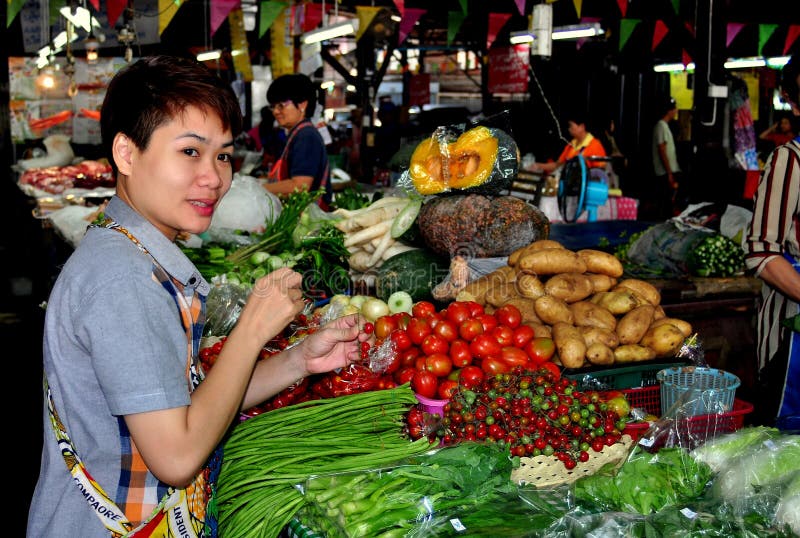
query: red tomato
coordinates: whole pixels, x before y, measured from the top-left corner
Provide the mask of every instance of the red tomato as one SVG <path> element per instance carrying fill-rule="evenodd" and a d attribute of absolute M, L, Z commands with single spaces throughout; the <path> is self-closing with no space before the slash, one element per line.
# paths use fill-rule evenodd
<path fill-rule="evenodd" d="M 388 337 L 393 331 L 397 329 L 397 321 L 390 315 L 387 315 L 378 317 L 374 324 L 374 333 L 377 338 L 384 339 Z"/>
<path fill-rule="evenodd" d="M 441 399 L 451 399 L 454 391 L 458 388 L 458 383 L 459 382 L 447 379 L 445 380 L 440 380 L 437 390 L 437 396 Z"/>
<path fill-rule="evenodd" d="M 451 359 L 448 355 L 441 353 L 435 353 L 426 357 L 425 362 L 425 369 L 432 373 L 437 377 L 446 377 L 452 371 L 453 363 Z"/>
<path fill-rule="evenodd" d="M 503 347 L 512 345 L 513 341 L 513 329 L 506 325 L 501 324 L 495 327 L 491 333 L 500 345 Z"/>
<path fill-rule="evenodd" d="M 399 313 L 391 314 L 392 318 L 396 321 L 398 328 L 403 329 L 407 327 L 409 322 L 411 318 L 410 314 L 406 312 L 397 312 Z"/>
<path fill-rule="evenodd" d="M 428 358 L 424 355 L 420 355 L 415 358 L 414 366 L 416 370 L 425 370 L 426 368 L 426 358 Z"/>
<path fill-rule="evenodd" d="M 477 319 L 471 318 L 463 321 L 459 326 L 458 331 L 461 338 L 469 342 L 473 340 L 478 335 L 483 333 L 484 329 L 482 323 Z"/>
<path fill-rule="evenodd" d="M 502 348 L 501 358 L 505 362 L 512 368 L 516 366 L 524 367 L 528 364 L 529 360 L 527 353 L 521 349 L 513 346 L 507 346 Z"/>
<path fill-rule="evenodd" d="M 558 365 L 552 362 L 548 361 L 537 366 L 540 368 L 544 368 L 550 371 L 553 375 L 555 379 L 559 379 L 561 375 L 561 370 Z"/>
<path fill-rule="evenodd" d="M 419 301 L 412 306 L 412 317 L 419 318 L 423 319 L 432 315 L 436 313 L 436 309 L 432 302 L 426 301 Z"/>
<path fill-rule="evenodd" d="M 472 364 L 472 354 L 470 350 L 469 345 L 466 341 L 458 339 L 450 343 L 449 354 L 455 368 L 460 368 Z"/>
<path fill-rule="evenodd" d="M 466 387 L 474 387 L 483 382 L 486 376 L 481 368 L 473 365 L 463 367 L 460 371 L 459 378 L 458 380 L 460 385 Z"/>
<path fill-rule="evenodd" d="M 484 313 L 477 316 L 476 317 L 481 323 L 483 326 L 483 333 L 489 333 L 498 325 L 498 321 L 493 315 Z"/>
<path fill-rule="evenodd" d="M 482 359 L 493 357 L 499 357 L 501 353 L 501 346 L 494 337 L 488 334 L 480 334 L 470 344 L 470 351 L 472 352 L 473 356 Z"/>
<path fill-rule="evenodd" d="M 506 362 L 499 358 L 490 357 L 482 360 L 481 363 L 481 367 L 487 376 L 494 376 L 500 374 L 508 373 L 511 369 L 511 368 Z"/>
<path fill-rule="evenodd" d="M 519 326 L 513 330 L 512 343 L 514 346 L 523 349 L 535 336 L 535 332 L 533 328 L 524 324 Z"/>
<path fill-rule="evenodd" d="M 403 367 L 398 370 L 393 376 L 396 382 L 400 385 L 402 385 L 411 381 L 417 371 L 414 367 Z"/>
<path fill-rule="evenodd" d="M 446 354 L 449 349 L 449 343 L 443 338 L 436 334 L 430 334 L 422 340 L 421 348 L 424 354 L 429 355 L 436 353 L 441 353 Z"/>
<path fill-rule="evenodd" d="M 452 322 L 457 326 L 470 317 L 470 308 L 463 302 L 456 301 L 449 304 L 446 310 L 446 318 Z"/>
<path fill-rule="evenodd" d="M 420 349 L 416 347 L 411 347 L 405 351 L 399 352 L 398 356 L 400 363 L 401 368 L 408 367 L 414 367 L 416 359 L 421 355 Z"/>
<path fill-rule="evenodd" d="M 494 311 L 494 316 L 500 324 L 502 324 L 512 328 L 516 328 L 520 325 L 522 318 L 521 313 L 517 307 L 511 304 L 506 304 L 501 306 Z"/>
<path fill-rule="evenodd" d="M 457 327 L 455 323 L 447 319 L 438 322 L 433 329 L 433 333 L 442 337 L 445 341 L 450 342 L 458 338 L 458 331 Z"/>
<path fill-rule="evenodd" d="M 429 371 L 422 370 L 415 372 L 411 382 L 411 386 L 414 391 L 424 397 L 431 398 L 435 398 L 438 385 L 438 381 L 435 375 Z"/>
<path fill-rule="evenodd" d="M 411 340 L 405 330 L 401 329 L 396 329 L 389 335 L 394 344 L 396 352 L 401 352 L 411 348 L 412 344 Z"/>
<path fill-rule="evenodd" d="M 476 317 L 485 313 L 484 307 L 478 303 L 474 301 L 464 301 L 463 304 L 467 305 L 470 312 L 470 317 Z"/>
<path fill-rule="evenodd" d="M 406 331 L 413 344 L 420 345 L 426 336 L 430 334 L 432 329 L 431 328 L 425 319 L 417 318 L 412 318 L 407 326 Z"/>
<path fill-rule="evenodd" d="M 534 365 L 538 366 L 550 360 L 555 352 L 555 346 L 554 342 L 551 338 L 543 337 L 535 337 L 524 348 Z"/>

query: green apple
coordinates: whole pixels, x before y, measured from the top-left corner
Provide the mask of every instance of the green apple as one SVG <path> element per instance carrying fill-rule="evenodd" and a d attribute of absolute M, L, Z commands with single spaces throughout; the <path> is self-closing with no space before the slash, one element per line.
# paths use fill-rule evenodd
<path fill-rule="evenodd" d="M 410 294 L 405 291 L 396 291 L 390 295 L 386 301 L 388 305 L 390 313 L 395 314 L 393 313 L 405 312 L 410 313 L 413 306 L 413 300 Z"/>

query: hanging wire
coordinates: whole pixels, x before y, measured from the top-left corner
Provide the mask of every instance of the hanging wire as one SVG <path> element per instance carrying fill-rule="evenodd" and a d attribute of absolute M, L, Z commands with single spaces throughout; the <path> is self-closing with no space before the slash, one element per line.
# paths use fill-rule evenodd
<path fill-rule="evenodd" d="M 529 64 L 529 71 L 532 76 L 535 83 L 538 88 L 544 102 L 555 124 L 559 140 L 560 139 L 570 145 L 571 141 L 565 138 L 563 135 L 560 122 L 556 116 L 554 111 L 549 102 L 546 96 L 538 78 L 535 71 L 534 72 L 533 66 Z"/>

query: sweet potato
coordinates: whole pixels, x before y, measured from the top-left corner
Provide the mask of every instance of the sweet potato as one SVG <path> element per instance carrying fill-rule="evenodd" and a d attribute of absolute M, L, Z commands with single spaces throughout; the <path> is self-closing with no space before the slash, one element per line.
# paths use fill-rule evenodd
<path fill-rule="evenodd" d="M 614 350 L 615 362 L 620 363 L 638 362 L 656 358 L 656 354 L 654 350 L 643 345 L 637 344 L 627 344 L 625 345 L 620 345 Z"/>
<path fill-rule="evenodd" d="M 648 304 L 638 306 L 623 316 L 619 321 L 616 328 L 616 333 L 619 339 L 620 344 L 635 344 L 640 342 L 642 338 L 649 328 L 652 322 L 654 311 L 654 307 Z"/>
<path fill-rule="evenodd" d="M 666 357 L 673 356 L 683 343 L 684 337 L 681 331 L 676 326 L 666 323 L 655 327 L 651 328 L 646 332 L 641 341 L 641 344 L 650 348 L 654 351 L 657 357 Z"/>
<path fill-rule="evenodd" d="M 536 299 L 534 305 L 537 316 L 545 323 L 552 325 L 561 322 L 573 324 L 573 315 L 567 303 L 560 299 L 548 295 L 544 295 Z"/>
<path fill-rule="evenodd" d="M 533 299 L 540 297 L 545 294 L 545 288 L 543 283 L 535 276 L 531 274 L 519 272 L 516 277 L 515 284 L 518 292 L 521 296 Z"/>
<path fill-rule="evenodd" d="M 616 328 L 617 321 L 615 317 L 610 311 L 603 307 L 595 304 L 589 301 L 579 301 L 570 305 L 570 309 L 572 313 L 575 326 L 581 326 L 598 327 L 612 331 Z"/>
<path fill-rule="evenodd" d="M 593 295 L 590 301 L 605 308 L 615 315 L 620 315 L 628 313 L 641 303 L 634 294 L 629 290 L 618 290 L 620 291 L 601 292 Z"/>
<path fill-rule="evenodd" d="M 538 275 L 552 275 L 560 273 L 582 273 L 586 271 L 586 264 L 575 252 L 561 248 L 548 248 L 540 250 L 534 250 L 526 253 L 521 256 L 518 263 L 519 270 L 528 273 Z"/>
<path fill-rule="evenodd" d="M 586 348 L 586 358 L 592 365 L 612 365 L 615 361 L 614 351 L 603 343 L 596 342 Z"/>
<path fill-rule="evenodd" d="M 607 291 L 617 284 L 617 279 L 607 275 L 588 272 L 584 274 L 592 281 L 593 289 L 594 293 Z"/>
<path fill-rule="evenodd" d="M 618 278 L 622 276 L 624 271 L 622 264 L 613 254 L 597 250 L 589 249 L 583 249 L 576 252 L 586 264 L 588 272 L 603 274 L 614 278 Z"/>
<path fill-rule="evenodd" d="M 692 333 L 692 327 L 690 323 L 684 320 L 679 319 L 675 318 L 669 318 L 665 317 L 659 319 L 652 322 L 650 328 L 654 328 L 667 323 L 673 325 L 680 330 L 682 334 L 685 338 L 690 336 Z"/>
<path fill-rule="evenodd" d="M 660 304 L 661 298 L 660 291 L 651 284 L 643 280 L 637 279 L 623 279 L 612 289 L 617 290 L 624 288 L 632 291 L 638 296 L 644 299 L 649 303 L 655 306 Z"/>
<path fill-rule="evenodd" d="M 593 286 L 590 278 L 581 273 L 561 273 L 551 276 L 544 285 L 545 292 L 550 295 L 561 299 L 568 303 L 572 303 L 583 300 L 593 293 Z"/>
<path fill-rule="evenodd" d="M 583 366 L 586 354 L 586 346 L 579 331 L 575 326 L 568 323 L 558 322 L 553 325 L 552 331 L 553 333 L 553 338 L 562 365 L 566 368 L 579 368 Z"/>
<path fill-rule="evenodd" d="M 590 346 L 595 343 L 601 343 L 612 349 L 616 348 L 619 344 L 618 338 L 615 332 L 605 329 L 597 327 L 579 326 L 579 329 L 587 346 Z"/>

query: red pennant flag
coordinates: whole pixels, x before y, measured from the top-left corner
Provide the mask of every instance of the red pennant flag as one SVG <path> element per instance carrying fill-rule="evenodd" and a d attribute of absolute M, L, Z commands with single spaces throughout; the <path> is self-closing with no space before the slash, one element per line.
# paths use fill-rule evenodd
<path fill-rule="evenodd" d="M 653 36 L 652 40 L 651 51 L 655 50 L 655 49 L 660 43 L 667 34 L 669 30 L 665 23 L 661 20 L 657 20 L 655 24 Z"/>
<path fill-rule="evenodd" d="M 100 0 L 89 0 L 91 5 L 95 8 L 96 11 L 100 11 Z"/>
<path fill-rule="evenodd" d="M 210 5 L 210 35 L 213 36 L 232 10 L 237 7 L 241 7 L 241 0 L 211 0 Z"/>
<path fill-rule="evenodd" d="M 685 67 L 689 65 L 692 61 L 691 57 L 688 52 L 684 49 L 682 49 L 682 63 Z"/>
<path fill-rule="evenodd" d="M 314 3 L 307 3 L 303 5 L 305 9 L 304 14 L 303 25 L 302 25 L 304 33 L 317 28 L 322 21 L 323 12 L 322 11 L 322 5 Z"/>
<path fill-rule="evenodd" d="M 695 29 L 691 23 L 687 21 L 687 22 L 684 23 L 686 30 L 690 33 L 692 37 L 695 37 Z"/>
<path fill-rule="evenodd" d="M 726 31 L 726 47 L 728 47 L 739 32 L 746 24 L 740 23 L 728 23 Z"/>
<path fill-rule="evenodd" d="M 128 4 L 128 0 L 106 0 L 106 8 L 109 28 L 114 28 L 118 18 Z"/>
<path fill-rule="evenodd" d="M 405 0 L 394 0 L 394 2 L 398 10 L 399 14 L 402 18 L 404 17 L 405 9 Z"/>
<path fill-rule="evenodd" d="M 489 13 L 489 17 L 487 37 L 487 50 L 490 49 L 492 44 L 495 40 L 499 32 L 511 16 L 511 13 Z"/>
<path fill-rule="evenodd" d="M 515 3 L 518 11 L 520 15 L 524 16 L 525 14 L 524 12 L 525 8 L 526 0 L 515 0 Z"/>
<path fill-rule="evenodd" d="M 783 52 L 784 55 L 788 53 L 789 50 L 794 42 L 800 35 L 800 24 L 793 24 L 789 26 L 787 34 L 785 41 Z"/>
<path fill-rule="evenodd" d="M 427 10 L 419 8 L 409 8 L 404 10 L 404 15 L 399 25 L 399 29 L 398 44 L 402 43 L 413 28 L 416 23 Z"/>
<path fill-rule="evenodd" d="M 617 3 L 619 7 L 622 17 L 625 17 L 626 15 L 627 10 L 628 6 L 628 0 L 617 0 Z"/>

